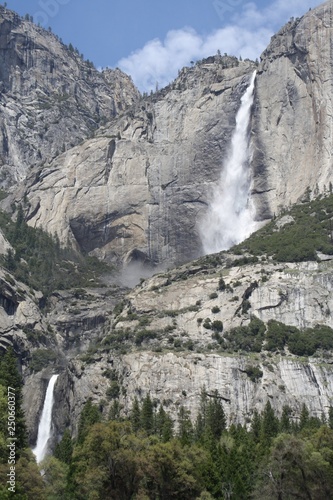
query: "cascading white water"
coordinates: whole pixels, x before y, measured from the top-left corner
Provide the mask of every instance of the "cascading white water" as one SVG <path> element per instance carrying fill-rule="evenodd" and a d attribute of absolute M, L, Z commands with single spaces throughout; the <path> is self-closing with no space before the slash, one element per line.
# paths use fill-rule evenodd
<path fill-rule="evenodd" d="M 49 381 L 47 389 L 42 413 L 39 424 L 37 440 L 36 447 L 32 450 L 36 457 L 37 463 L 41 462 L 44 458 L 48 450 L 48 442 L 51 436 L 52 418 L 52 411 L 54 400 L 54 389 L 55 385 L 58 375 L 52 375 Z"/>
<path fill-rule="evenodd" d="M 249 147 L 249 127 L 254 90 L 256 72 L 254 72 L 249 85 L 241 100 L 241 104 L 236 117 L 236 126 L 232 137 L 230 153 L 225 164 L 218 184 L 214 191 L 207 213 L 199 228 L 205 254 L 213 253 L 230 248 L 231 246 L 240 242 L 250 235 L 256 228 L 253 211 L 249 203 L 249 197 L 251 178 L 248 167 L 250 154 Z"/>

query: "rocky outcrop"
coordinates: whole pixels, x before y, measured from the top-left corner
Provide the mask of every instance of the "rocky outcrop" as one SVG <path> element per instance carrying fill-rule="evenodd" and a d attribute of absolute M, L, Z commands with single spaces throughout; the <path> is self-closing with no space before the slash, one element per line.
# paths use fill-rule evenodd
<path fill-rule="evenodd" d="M 150 350 L 131 353 L 118 357 L 104 355 L 93 363 L 84 366 L 79 360 L 70 364 L 68 371 L 59 376 L 55 397 L 58 403 L 54 412 L 54 422 L 59 435 L 68 425 L 75 436 L 77 432 L 79 417 L 85 403 L 91 398 L 95 404 L 102 406 L 106 417 L 112 400 L 106 397 L 106 391 L 111 385 L 105 374 L 113 369 L 119 380 L 119 400 L 123 415 L 129 416 L 134 397 L 141 400 L 149 393 L 153 401 L 159 404 L 163 404 L 175 421 L 180 406 L 188 408 L 194 421 L 199 410 L 201 394 L 203 390 L 210 394 L 217 390 L 221 396 L 229 424 L 249 422 L 255 408 L 261 412 L 269 399 L 276 412 L 280 415 L 284 404 L 293 409 L 292 417 L 297 420 L 304 402 L 312 415 L 321 418 L 332 404 L 333 377 L 330 363 L 323 364 L 322 360 L 300 360 L 290 357 L 260 355 L 252 356 L 234 356 L 215 353 L 201 353 L 189 352 L 185 353 L 167 352 L 157 353 Z M 248 373 L 254 367 L 262 373 L 257 380 L 251 379 Z"/>
<path fill-rule="evenodd" d="M 268 398 L 279 413 L 285 403 L 292 407 L 296 419 L 303 403 L 319 418 L 332 404 L 332 353 L 320 350 L 308 358 L 299 358 L 288 350 L 253 352 L 225 347 L 223 337 L 234 327 L 248 326 L 254 316 L 267 324 L 271 319 L 303 329 L 323 325 L 333 328 L 332 259 L 319 253 L 321 262 L 276 264 L 265 255 L 260 262 L 244 265 L 235 254 L 225 253 L 176 268 L 147 280 L 128 293 L 115 310 L 115 303 L 121 300 L 122 291 L 109 289 L 57 292 L 50 299 L 50 309 L 41 311 L 38 304 L 40 296 L 1 271 L 0 317 L 2 349 L 11 343 L 21 355 L 25 380 L 24 396 L 31 441 L 35 441 L 37 425 L 47 381 L 53 369 L 60 372 L 55 393 L 54 423 L 59 436 L 68 425 L 75 435 L 81 408 L 90 397 L 107 414 L 114 399 L 118 398 L 124 415 L 128 415 L 134 395 L 143 398 L 147 393 L 170 409 L 174 418 L 182 404 L 196 417 L 201 390 L 220 392 L 230 422 L 247 422 L 254 408 L 262 410 Z M 166 266 L 190 260 L 202 251 L 196 224 L 204 214 L 227 152 L 239 104 L 255 64 L 216 56 L 182 72 L 172 85 L 151 96 L 146 96 L 119 115 L 119 111 L 136 99 L 136 92 L 123 74 L 113 72 L 84 74 L 88 67 L 75 55 L 65 50 L 52 34 L 47 35 L 53 53 L 71 67 L 66 80 L 61 75 L 61 66 L 45 69 L 31 46 L 34 64 L 21 57 L 25 49 L 22 26 L 34 32 L 39 51 L 46 33 L 10 14 L 3 27 L 3 34 L 18 32 L 9 45 L 16 65 L 4 64 L 3 121 L 2 159 L 4 167 L 23 165 L 12 177 L 24 176 L 34 160 L 36 145 L 42 144 L 40 163 L 29 173 L 25 181 L 4 203 L 22 203 L 29 224 L 41 227 L 58 236 L 63 243 L 113 262 L 152 267 L 161 263 Z M 273 38 L 258 68 L 251 131 L 253 183 L 252 194 L 259 218 L 266 219 L 302 197 L 331 189 L 331 48 L 332 1 L 307 13 L 302 19 L 292 20 Z M 33 139 L 40 126 L 36 120 L 27 136 L 32 147 L 23 145 L 20 124 L 19 109 L 24 102 L 23 130 L 30 130 L 28 114 L 54 126 L 49 136 Z M 55 351 L 57 359 L 40 371 L 33 370 L 32 355 L 38 348 Z M 99 128 L 93 137 L 78 145 L 92 122 L 94 128 L 101 122 L 92 118 L 96 112 L 113 119 Z M 64 135 L 63 125 L 74 138 L 62 154 L 57 154 Z M 53 76 L 65 86 L 55 98 L 50 86 Z M 277 221 L 275 231 L 294 221 L 286 216 Z M 27 84 L 21 76 L 22 69 L 31 76 Z M 83 99 L 89 102 L 89 110 L 82 110 Z M 36 68 L 44 73 L 39 81 Z M 29 112 L 32 95 L 35 103 Z M 10 162 L 16 154 L 20 161 Z"/>
<path fill-rule="evenodd" d="M 227 153 L 241 97 L 249 81 L 254 65 L 248 61 L 240 63 L 231 58 L 225 61 L 216 57 L 193 68 L 185 69 L 174 83 L 156 95 L 145 98 L 136 106 L 101 130 L 96 137 L 58 157 L 26 182 L 27 217 L 30 225 L 37 225 L 57 234 L 64 243 L 70 242 L 82 250 L 116 262 L 137 262 L 155 265 L 161 263 L 165 266 L 190 260 L 202 253 L 197 224 L 204 212 L 213 187 L 219 177 L 223 158 Z M 17 194 L 17 200 L 24 194 Z"/>
<path fill-rule="evenodd" d="M 139 93 L 128 76 L 117 69 L 99 72 L 71 46 L 67 47 L 53 34 L 24 19 L 0 5 L 0 184 L 6 187 L 25 177 L 28 171 L 32 166 L 44 164 L 93 134 L 99 125 L 115 116 L 139 98 Z"/>
<path fill-rule="evenodd" d="M 137 101 L 137 94 L 125 75 L 110 71 L 99 74 L 56 40 L 54 36 L 9 15 L 4 21 L 4 40 L 14 31 L 10 44 L 16 66 L 10 65 L 4 55 L 4 111 L 7 124 L 15 123 L 15 132 L 6 124 L 3 134 L 3 159 L 10 155 L 10 147 L 14 147 L 16 157 L 21 158 L 25 147 L 22 141 L 18 144 L 21 123 L 29 143 L 34 145 L 30 163 L 40 164 L 14 195 L 16 202 L 25 201 L 26 214 L 30 224 L 40 226 L 59 236 L 62 242 L 116 263 L 138 262 L 152 266 L 163 263 L 165 267 L 191 260 L 202 253 L 197 224 L 206 211 L 227 153 L 241 96 L 255 67 L 252 62 L 217 56 L 209 58 L 191 68 L 185 68 L 174 82 L 163 90 Z M 293 19 L 277 33 L 264 53 L 257 73 L 251 130 L 252 196 L 258 219 L 267 219 L 301 198 L 332 190 L 331 146 L 332 72 L 331 50 L 332 0 L 310 11 L 300 19 Z M 79 139 L 76 131 L 99 125 L 96 115 L 113 121 L 98 130 L 93 138 L 70 149 Z M 46 149 L 41 158 L 54 159 L 42 166 L 37 153 L 39 147 Z M 5 101 L 15 92 L 24 101 L 10 104 Z M 47 43 L 51 56 L 46 52 L 48 72 L 40 53 Z M 22 42 L 23 30 L 28 30 L 29 42 Z M 119 116 L 119 112 L 133 101 L 137 103 Z M 16 165 L 27 165 L 25 161 L 16 161 Z M 18 119 L 19 107 L 25 109 Z M 27 62 L 22 54 L 30 55 Z M 14 200 L 8 197 L 7 206 Z M 65 146 L 59 147 L 60 140 Z"/>
<path fill-rule="evenodd" d="M 331 55 L 333 16 L 333 4 L 331 0 L 311 10 L 300 19 L 293 19 L 273 37 L 270 44 L 263 54 L 257 77 L 252 132 L 253 157 L 252 166 L 254 174 L 253 195 L 258 212 L 261 218 L 269 217 L 302 198 L 308 189 L 315 195 L 332 189 L 333 176 L 332 171 L 332 90 L 333 68 Z"/>
<path fill-rule="evenodd" d="M 319 352 L 314 356 L 302 359 L 287 352 L 233 352 L 223 349 L 214 331 L 206 326 L 207 322 L 219 321 L 223 323 L 223 333 L 236 326 L 246 326 L 254 316 L 266 323 L 272 319 L 301 328 L 313 327 L 319 324 L 333 327 L 332 262 L 287 264 L 260 263 L 243 266 L 230 265 L 235 256 L 224 254 L 219 265 L 204 260 L 149 279 L 126 295 L 121 313 L 119 308 L 112 321 L 106 326 L 98 348 L 73 359 L 59 378 L 56 397 L 62 402 L 55 414 L 56 426 L 60 434 L 66 423 L 75 435 L 80 413 L 86 401 L 90 398 L 102 407 L 106 416 L 114 399 L 118 397 L 124 416 L 129 414 L 134 396 L 141 400 L 148 392 L 156 402 L 163 403 L 175 419 L 180 405 L 184 405 L 195 419 L 199 407 L 201 390 L 210 394 L 216 389 L 222 397 L 229 422 L 247 422 L 255 409 L 262 411 L 268 399 L 279 414 L 284 404 L 293 408 L 293 418 L 297 420 L 304 402 L 314 416 L 321 417 L 333 403 L 332 395 L 333 383 L 331 353 Z M 247 308 L 242 307 L 246 300 Z"/>

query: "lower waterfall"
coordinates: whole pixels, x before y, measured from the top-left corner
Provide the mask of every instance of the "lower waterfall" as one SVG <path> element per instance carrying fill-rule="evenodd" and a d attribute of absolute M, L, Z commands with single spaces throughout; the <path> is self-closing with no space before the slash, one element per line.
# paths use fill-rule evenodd
<path fill-rule="evenodd" d="M 42 414 L 40 420 L 38 429 L 38 433 L 36 447 L 32 450 L 36 457 L 37 463 L 41 462 L 45 457 L 47 453 L 48 449 L 48 442 L 51 436 L 52 424 L 52 411 L 54 400 L 54 389 L 56 381 L 59 375 L 52 375 L 49 381 L 46 393 L 45 398 Z"/>
<path fill-rule="evenodd" d="M 251 178 L 248 166 L 250 154 L 249 145 L 249 127 L 254 96 L 254 91 L 256 72 L 254 72 L 249 85 L 241 100 L 241 105 L 236 116 L 236 126 L 232 138 L 230 152 L 223 168 L 219 182 L 212 194 L 212 200 L 209 205 L 208 211 L 199 227 L 204 253 L 208 254 L 227 249 L 248 237 L 256 228 L 253 211 L 249 203 L 249 199 Z"/>

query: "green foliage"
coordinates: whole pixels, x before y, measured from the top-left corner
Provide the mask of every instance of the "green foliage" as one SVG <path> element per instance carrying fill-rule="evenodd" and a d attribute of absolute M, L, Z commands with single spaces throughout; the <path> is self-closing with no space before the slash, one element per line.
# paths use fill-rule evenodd
<path fill-rule="evenodd" d="M 222 277 L 219 279 L 218 290 L 220 291 L 224 291 L 226 289 L 226 285 L 224 279 Z"/>
<path fill-rule="evenodd" d="M 14 249 L 7 252 L 6 256 L 2 258 L 2 264 L 19 280 L 33 288 L 41 291 L 46 295 L 57 289 L 65 289 L 74 287 L 91 286 L 94 281 L 98 283 L 98 276 L 110 268 L 93 257 L 85 257 L 68 248 L 62 248 L 57 237 L 53 237 L 41 229 L 28 226 L 24 220 L 24 213 L 21 205 L 18 205 L 16 221 L 14 223 L 7 213 L 0 211 L 0 227 Z"/>
<path fill-rule="evenodd" d="M 149 394 L 148 393 L 143 402 L 140 417 L 140 421 L 141 427 L 148 435 L 153 433 L 154 429 L 154 409 L 152 401 Z"/>
<path fill-rule="evenodd" d="M 212 328 L 214 332 L 222 332 L 223 330 L 223 324 L 221 320 L 214 320 L 211 324 L 211 328 Z"/>
<path fill-rule="evenodd" d="M 328 351 L 333 349 L 333 331 L 330 327 L 323 325 L 317 325 L 316 327 L 300 330 L 295 327 L 283 324 L 283 323 L 272 320 L 268 322 L 267 335 L 267 342 L 265 348 L 270 351 L 279 350 L 283 350 L 285 346 L 288 346 L 290 352 L 295 355 L 302 356 L 311 356 L 319 349 Z"/>
<path fill-rule="evenodd" d="M 236 246 L 233 250 L 244 252 L 248 252 L 255 256 L 265 254 L 271 256 L 278 262 L 297 262 L 317 259 L 316 251 L 318 251 L 328 254 L 333 254 L 332 233 L 333 196 L 331 195 L 326 197 L 307 202 L 293 207 L 288 213 L 293 218 L 294 222 L 288 223 L 277 229 L 276 219 L 252 235 L 242 243 Z"/>
<path fill-rule="evenodd" d="M 101 420 L 101 415 L 98 408 L 94 405 L 90 399 L 86 403 L 81 413 L 78 428 L 78 434 L 77 443 L 82 444 L 86 438 L 89 430 L 93 425 Z"/>
<path fill-rule="evenodd" d="M 45 498 L 43 481 L 36 464 L 35 459 L 30 449 L 26 448 L 28 443 L 27 434 L 22 406 L 22 388 L 23 384 L 18 367 L 18 361 L 12 349 L 1 355 L 0 360 L 0 498 L 5 500 L 14 497 L 23 500 L 33 498 L 37 500 L 44 500 Z M 15 411 L 15 477 L 16 481 L 14 493 L 8 491 L 9 457 L 8 439 L 9 435 L 8 420 L 11 411 Z M 12 410 L 13 404 L 13 400 L 8 398 L 8 396 L 15 398 L 15 410 Z"/>
<path fill-rule="evenodd" d="M 52 350 L 48 349 L 43 349 L 41 348 L 34 351 L 33 351 L 31 359 L 29 366 L 32 371 L 36 372 L 40 371 L 44 368 L 56 362 L 57 357 L 56 353 Z"/>
<path fill-rule="evenodd" d="M 109 400 L 119 398 L 120 388 L 118 381 L 114 380 L 112 380 L 109 387 L 107 388 L 106 395 L 108 399 Z"/>
<path fill-rule="evenodd" d="M 267 325 L 257 318 L 253 317 L 248 325 L 233 328 L 224 334 L 224 339 L 223 348 L 235 351 L 260 352 L 264 350 L 275 352 L 276 351 L 282 351 L 287 347 L 292 354 L 299 356 L 312 356 L 319 350 L 329 351 L 333 349 L 333 329 L 324 325 L 318 325 L 313 328 L 309 328 L 301 330 L 295 327 L 273 320 L 268 321 Z M 213 328 L 213 324 L 209 323 L 210 328 Z"/>
<path fill-rule="evenodd" d="M 138 332 L 137 332 L 135 336 L 135 342 L 138 346 L 142 344 L 142 342 L 151 340 L 157 338 L 157 332 L 148 330 L 142 330 Z"/>
<path fill-rule="evenodd" d="M 173 436 L 173 422 L 162 404 L 158 406 L 147 393 L 141 405 L 136 398 L 133 402 L 130 421 L 101 421 L 101 414 L 89 399 L 80 415 L 78 440 L 73 442 L 67 429 L 55 451 L 55 456 L 46 458 L 41 465 L 43 472 L 42 480 L 30 450 L 22 450 L 17 465 L 17 498 L 24 500 L 31 498 L 38 500 L 56 500 L 60 498 L 75 500 L 107 498 L 111 500 L 144 499 L 153 498 L 164 500 L 203 500 L 235 498 L 244 500 L 257 499 L 265 500 L 269 499 L 298 498 L 329 499 L 333 497 L 333 431 L 310 414 L 304 404 L 298 417 L 299 425 L 292 421 L 290 408 L 284 407 L 279 419 L 268 400 L 262 413 L 254 411 L 250 428 L 233 424 L 227 429 L 222 399 L 217 391 L 203 389 L 195 427 L 192 423 L 190 413 L 184 406 L 180 406 L 178 416 L 177 435 Z M 1 462 L 0 467 L 0 499 L 9 499 L 6 488 L 7 463 Z M 0 426 L 0 452 L 5 441 Z M 0 411 L 2 403 L 0 394 Z"/>
<path fill-rule="evenodd" d="M 206 318 L 204 321 L 202 326 L 206 329 L 211 329 L 212 327 L 211 321 L 210 318 Z"/>
<path fill-rule="evenodd" d="M 54 453 L 54 457 L 62 462 L 66 464 L 70 464 L 72 460 L 73 450 L 73 441 L 72 441 L 69 429 L 66 429 L 63 435 L 61 440 L 56 446 Z"/>
<path fill-rule="evenodd" d="M 22 404 L 23 400 L 22 392 L 23 382 L 18 367 L 18 361 L 12 349 L 8 349 L 0 359 L 0 386 L 4 391 L 2 396 L 7 398 L 7 391 L 8 387 L 12 388 L 11 392 L 15 393 L 15 428 L 16 446 L 17 456 L 20 456 L 20 451 L 27 446 L 27 438 L 25 420 Z M 0 430 L 8 437 L 7 419 L 2 421 L 4 427 Z M 8 408 L 6 407 L 5 415 L 7 415 Z"/>
<path fill-rule="evenodd" d="M 250 322 L 248 326 L 242 326 L 233 328 L 228 332 L 224 336 L 226 342 L 225 347 L 236 351 L 241 350 L 251 352 L 261 352 L 263 342 L 265 338 L 265 332 L 266 328 L 264 323 L 257 318 L 253 317 Z"/>
<path fill-rule="evenodd" d="M 253 382 L 257 382 L 263 375 L 263 371 L 257 366 L 251 365 L 247 365 L 244 370 L 247 375 L 251 380 Z"/>

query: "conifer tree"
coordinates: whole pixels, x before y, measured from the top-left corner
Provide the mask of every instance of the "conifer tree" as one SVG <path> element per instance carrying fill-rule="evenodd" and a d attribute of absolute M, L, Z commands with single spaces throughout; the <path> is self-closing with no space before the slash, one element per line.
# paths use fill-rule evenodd
<path fill-rule="evenodd" d="M 152 401 L 149 394 L 147 394 L 147 395 L 144 399 L 142 404 L 141 415 L 141 428 L 147 432 L 147 434 L 152 434 L 154 430 L 154 409 Z"/>
<path fill-rule="evenodd" d="M 262 414 L 262 421 L 261 434 L 262 442 L 269 444 L 272 438 L 278 434 L 279 426 L 279 422 L 276 416 L 269 400 L 268 400 L 265 406 L 264 410 Z"/>
<path fill-rule="evenodd" d="M 130 416 L 130 420 L 132 425 L 132 428 L 133 432 L 137 432 L 140 429 L 141 425 L 141 412 L 139 403 L 137 398 L 135 396 L 133 403 Z"/>
<path fill-rule="evenodd" d="M 329 407 L 328 418 L 328 425 L 330 429 L 333 429 L 333 407 L 331 406 Z"/>
<path fill-rule="evenodd" d="M 303 403 L 301 411 L 299 425 L 299 429 L 302 430 L 308 426 L 309 424 L 310 417 L 309 415 L 309 411 L 305 403 Z"/>
<path fill-rule="evenodd" d="M 90 428 L 94 424 L 101 421 L 101 415 L 97 407 L 92 402 L 90 398 L 86 403 L 81 413 L 78 428 L 78 436 L 77 441 L 80 445 L 83 443 Z"/>
<path fill-rule="evenodd" d="M 212 395 L 210 400 L 206 406 L 206 416 L 205 421 L 206 429 L 212 434 L 215 439 L 219 439 L 226 427 L 226 419 L 222 403 L 217 390 L 215 390 Z"/>
<path fill-rule="evenodd" d="M 190 411 L 181 406 L 178 413 L 178 436 L 183 446 L 191 443 L 193 439 L 193 426 L 190 417 Z"/>
<path fill-rule="evenodd" d="M 23 400 L 22 391 L 23 383 L 22 378 L 19 372 L 17 359 L 12 348 L 9 348 L 0 361 L 0 384 L 7 390 L 11 387 L 11 392 L 15 394 L 15 431 L 17 458 L 19 455 L 19 451 L 27 447 L 27 433 L 23 408 L 22 405 Z"/>
<path fill-rule="evenodd" d="M 253 415 L 251 423 L 251 431 L 255 442 L 259 442 L 261 433 L 262 420 L 257 409 L 254 409 Z"/>
<path fill-rule="evenodd" d="M 282 410 L 282 414 L 280 422 L 280 427 L 279 425 L 280 432 L 287 433 L 291 432 L 291 424 L 290 419 L 291 409 L 288 405 L 284 405 Z"/>
<path fill-rule="evenodd" d="M 61 440 L 57 445 L 54 452 L 54 456 L 63 463 L 70 464 L 72 460 L 73 447 L 73 443 L 71 437 L 69 429 L 66 429 Z"/>

